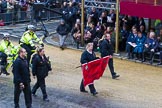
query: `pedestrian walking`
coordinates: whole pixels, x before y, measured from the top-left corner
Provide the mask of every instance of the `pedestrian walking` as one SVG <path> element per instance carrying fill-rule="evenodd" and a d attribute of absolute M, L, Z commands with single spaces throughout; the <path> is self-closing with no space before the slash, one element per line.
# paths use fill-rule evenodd
<path fill-rule="evenodd" d="M 32 58 L 32 73 L 35 79 L 35 77 L 37 77 L 37 81 L 34 86 L 32 90 L 33 97 L 34 96 L 36 96 L 36 92 L 39 87 L 40 87 L 43 95 L 43 100 L 45 101 L 49 101 L 48 97 L 47 96 L 45 81 L 45 79 L 48 75 L 48 73 L 51 69 L 51 66 L 49 60 L 45 55 L 44 48 L 38 48 L 37 52 L 38 53 L 33 56 L 35 58 Z"/>
<path fill-rule="evenodd" d="M 99 47 L 100 45 L 99 49 L 100 47 L 101 57 L 110 56 L 110 58 L 108 64 L 113 80 L 114 79 L 118 78 L 120 75 L 117 75 L 114 70 L 113 59 L 113 53 L 114 49 L 113 51 L 113 45 L 111 41 L 111 37 L 109 33 L 105 34 L 105 39 L 104 39 L 101 41 Z"/>
<path fill-rule="evenodd" d="M 61 19 L 60 24 L 57 28 L 56 30 L 59 35 L 59 44 L 61 49 L 64 50 L 64 44 L 66 37 L 67 37 L 69 32 L 70 32 L 69 26 L 67 25 L 63 19 Z"/>
<path fill-rule="evenodd" d="M 14 100 L 15 108 L 20 108 L 19 103 L 19 99 L 21 91 L 23 91 L 25 99 L 26 108 L 31 108 L 32 106 L 32 99 L 31 94 L 30 81 L 31 83 L 30 75 L 29 66 L 26 58 L 26 54 L 27 54 L 25 49 L 24 48 L 20 48 L 19 53 L 18 51 L 18 56 L 14 62 L 13 65 L 13 71 L 12 69 L 13 74 L 14 88 Z"/>
<path fill-rule="evenodd" d="M 96 59 L 98 59 L 98 56 L 97 58 L 93 50 L 93 43 L 88 43 L 86 47 L 86 50 L 82 53 L 81 58 L 80 60 L 81 64 L 87 63 Z M 94 85 L 95 84 L 89 84 L 88 87 L 89 85 L 90 92 L 94 95 L 98 94 L 98 93 L 95 88 Z M 88 93 L 87 92 L 89 91 L 86 91 L 84 86 L 83 81 L 85 79 L 82 79 L 80 86 L 80 92 Z"/>

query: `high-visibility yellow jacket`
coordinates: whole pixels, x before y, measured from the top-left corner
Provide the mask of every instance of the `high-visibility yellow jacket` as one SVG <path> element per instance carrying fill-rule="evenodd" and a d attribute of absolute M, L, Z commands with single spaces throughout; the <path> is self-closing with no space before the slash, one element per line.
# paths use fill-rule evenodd
<path fill-rule="evenodd" d="M 8 55 L 10 54 L 9 49 L 8 51 L 9 46 L 11 49 L 14 48 L 14 45 L 9 41 L 2 40 L 0 44 L 0 52 L 2 52 Z"/>
<path fill-rule="evenodd" d="M 20 44 L 26 44 L 31 46 L 35 46 L 34 45 L 33 41 L 38 42 L 40 44 L 44 43 L 38 38 L 34 32 L 27 30 L 29 31 L 24 32 L 24 33 L 21 38 L 20 40 Z"/>

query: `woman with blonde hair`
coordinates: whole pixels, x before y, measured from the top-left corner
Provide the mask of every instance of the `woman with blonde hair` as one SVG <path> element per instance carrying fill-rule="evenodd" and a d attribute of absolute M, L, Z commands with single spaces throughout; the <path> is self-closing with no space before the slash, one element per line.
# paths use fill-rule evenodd
<path fill-rule="evenodd" d="M 52 70 L 51 67 L 50 63 L 48 58 L 46 57 L 45 52 L 43 47 L 41 47 L 37 49 L 37 54 L 34 55 L 34 58 L 32 58 L 33 62 L 32 60 L 32 73 L 34 78 L 37 77 L 37 81 L 34 86 L 32 90 L 32 95 L 35 96 L 36 96 L 36 92 L 38 88 L 42 88 L 41 89 L 43 96 L 43 100 L 48 102 L 49 101 L 46 90 L 45 78 L 48 76 L 48 72 Z"/>

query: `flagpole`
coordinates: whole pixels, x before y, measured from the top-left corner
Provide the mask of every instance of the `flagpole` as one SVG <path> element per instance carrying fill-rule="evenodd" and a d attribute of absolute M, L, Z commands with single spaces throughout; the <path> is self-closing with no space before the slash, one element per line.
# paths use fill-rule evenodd
<path fill-rule="evenodd" d="M 136 5 L 138 2 L 138 0 L 136 0 Z"/>
<path fill-rule="evenodd" d="M 81 13 L 81 46 L 84 46 L 84 0 L 82 0 Z"/>
<path fill-rule="evenodd" d="M 116 37 L 115 50 L 116 55 L 118 53 L 119 39 L 119 0 L 117 0 L 116 7 Z"/>
<path fill-rule="evenodd" d="M 157 4 L 157 0 L 154 0 L 154 6 L 158 5 Z"/>

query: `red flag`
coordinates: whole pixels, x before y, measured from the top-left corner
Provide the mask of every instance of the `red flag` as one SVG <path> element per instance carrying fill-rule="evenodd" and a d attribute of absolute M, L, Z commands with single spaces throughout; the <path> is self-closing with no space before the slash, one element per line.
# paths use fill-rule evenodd
<path fill-rule="evenodd" d="M 109 60 L 109 56 L 105 56 L 107 57 L 104 57 L 100 59 L 95 60 L 84 64 L 82 64 L 82 68 L 83 76 L 84 86 L 88 85 L 93 83 L 95 79 L 96 80 L 99 79 L 103 74 L 104 71 L 107 65 Z"/>

